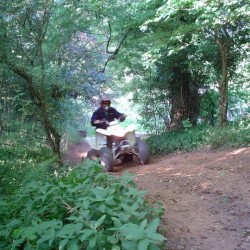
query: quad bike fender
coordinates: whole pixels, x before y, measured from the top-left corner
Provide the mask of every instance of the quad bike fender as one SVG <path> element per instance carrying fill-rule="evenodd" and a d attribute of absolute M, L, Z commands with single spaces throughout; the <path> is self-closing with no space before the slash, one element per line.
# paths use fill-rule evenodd
<path fill-rule="evenodd" d="M 102 148 L 107 146 L 107 135 L 101 133 L 99 133 L 104 131 L 97 131 L 98 130 L 102 130 L 106 131 L 103 129 L 97 129 L 96 131 L 96 136 L 94 137 L 88 137 L 85 139 L 88 143 L 92 149 L 99 150 Z"/>
<path fill-rule="evenodd" d="M 108 135 L 112 135 L 118 137 L 124 137 L 125 135 L 125 130 L 119 125 L 113 125 L 115 126 L 111 126 L 107 127 L 107 132 L 110 134 Z"/>
<path fill-rule="evenodd" d="M 129 141 L 130 145 L 134 146 L 136 142 L 136 138 L 135 131 L 130 131 L 126 133 L 125 138 L 125 139 Z"/>
<path fill-rule="evenodd" d="M 100 135 L 110 136 L 111 135 L 109 131 L 105 129 L 99 128 L 97 129 L 96 130 L 96 134 L 102 134 Z"/>
<path fill-rule="evenodd" d="M 123 137 L 127 137 L 127 135 L 129 132 L 132 136 L 133 133 L 135 133 L 135 128 L 132 126 L 130 126 L 126 128 L 124 128 L 118 125 L 119 126 L 115 126 L 109 127 L 107 129 L 110 133 L 111 135 L 122 138 Z"/>

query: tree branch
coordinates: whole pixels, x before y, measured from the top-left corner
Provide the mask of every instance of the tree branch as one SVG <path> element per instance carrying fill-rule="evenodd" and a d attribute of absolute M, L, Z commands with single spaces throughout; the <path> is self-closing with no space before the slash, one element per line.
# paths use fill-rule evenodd
<path fill-rule="evenodd" d="M 119 43 L 115 50 L 111 51 L 109 51 L 109 48 L 112 36 L 111 32 L 112 32 L 110 24 L 109 25 L 109 33 L 110 31 L 109 37 L 107 42 L 106 51 L 107 54 L 111 54 L 110 55 L 107 59 L 102 70 L 96 74 L 100 73 L 104 73 L 106 69 L 107 65 L 110 62 L 108 61 L 114 60 L 116 59 L 116 55 L 117 55 L 122 46 L 122 45 L 128 36 L 128 35 L 130 32 L 130 30 L 125 33 L 122 37 L 122 38 Z"/>

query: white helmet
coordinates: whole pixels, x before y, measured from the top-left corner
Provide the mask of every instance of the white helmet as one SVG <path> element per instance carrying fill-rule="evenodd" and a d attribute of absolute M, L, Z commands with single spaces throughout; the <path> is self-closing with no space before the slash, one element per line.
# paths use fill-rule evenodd
<path fill-rule="evenodd" d="M 100 102 L 101 106 L 103 104 L 108 104 L 106 105 L 110 106 L 111 102 L 110 98 L 106 95 L 103 95 L 101 98 Z"/>

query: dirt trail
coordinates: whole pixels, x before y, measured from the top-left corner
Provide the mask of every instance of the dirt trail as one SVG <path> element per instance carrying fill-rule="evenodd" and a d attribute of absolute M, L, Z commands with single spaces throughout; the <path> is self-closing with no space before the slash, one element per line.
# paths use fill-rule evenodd
<path fill-rule="evenodd" d="M 147 198 L 153 203 L 161 201 L 165 208 L 165 213 L 162 218 L 161 232 L 168 238 L 168 244 L 166 249 L 171 250 L 250 250 L 250 148 L 239 148 L 237 149 L 229 149 L 218 151 L 206 150 L 167 155 L 163 157 L 153 158 L 148 166 L 138 165 L 135 163 L 125 164 L 115 167 L 113 174 L 120 175 L 126 171 L 135 174 L 135 179 L 139 187 L 147 191 Z M 77 145 L 72 145 L 67 153 L 64 157 L 64 160 L 74 164 L 80 163 L 81 157 L 85 155 L 89 147 L 87 143 L 83 141 Z"/>

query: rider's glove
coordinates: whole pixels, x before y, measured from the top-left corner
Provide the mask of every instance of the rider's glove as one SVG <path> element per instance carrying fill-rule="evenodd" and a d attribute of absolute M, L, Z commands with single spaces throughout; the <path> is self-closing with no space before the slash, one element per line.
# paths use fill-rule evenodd
<path fill-rule="evenodd" d="M 126 115 L 121 115 L 119 118 L 119 119 L 122 123 L 126 118 Z"/>
<path fill-rule="evenodd" d="M 99 124 L 104 122 L 101 120 L 96 120 L 95 119 L 94 124 Z"/>

